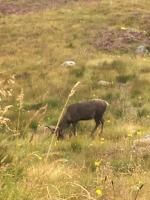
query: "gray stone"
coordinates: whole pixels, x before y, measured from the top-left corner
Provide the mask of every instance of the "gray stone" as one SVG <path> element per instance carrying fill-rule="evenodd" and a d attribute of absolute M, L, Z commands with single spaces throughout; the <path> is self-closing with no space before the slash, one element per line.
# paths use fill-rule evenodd
<path fill-rule="evenodd" d="M 75 61 L 70 61 L 72 60 L 68 61 L 70 60 L 66 61 L 63 63 L 62 62 L 62 66 L 67 67 L 72 67 L 76 65 Z"/>
<path fill-rule="evenodd" d="M 148 134 L 140 138 L 135 140 L 133 146 L 133 150 L 137 156 L 138 155 L 139 157 L 143 157 L 145 155 L 150 155 L 150 134 Z"/>
<path fill-rule="evenodd" d="M 109 86 L 113 85 L 113 82 L 106 81 L 102 80 L 100 80 L 99 82 L 98 80 L 98 85 L 105 86 Z"/>
<path fill-rule="evenodd" d="M 146 47 L 147 46 L 141 45 L 137 47 L 135 53 L 136 51 L 136 54 L 142 55 L 146 53 L 148 53 L 148 51 Z"/>

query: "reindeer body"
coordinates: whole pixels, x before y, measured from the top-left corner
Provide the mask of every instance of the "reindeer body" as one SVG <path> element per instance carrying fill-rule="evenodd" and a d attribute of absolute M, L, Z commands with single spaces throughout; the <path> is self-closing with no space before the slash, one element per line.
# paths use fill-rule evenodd
<path fill-rule="evenodd" d="M 96 124 L 91 134 L 93 135 L 99 125 L 101 124 L 101 134 L 103 130 L 104 121 L 103 116 L 106 109 L 109 104 L 105 101 L 100 99 L 94 99 L 96 100 L 91 100 L 86 102 L 76 103 L 72 104 L 67 107 L 66 111 L 61 120 L 58 126 L 58 139 L 63 139 L 64 137 L 64 129 L 68 127 L 72 124 L 73 130 L 73 134 L 76 135 L 76 126 L 79 121 L 84 120 L 89 120 L 94 119 Z"/>

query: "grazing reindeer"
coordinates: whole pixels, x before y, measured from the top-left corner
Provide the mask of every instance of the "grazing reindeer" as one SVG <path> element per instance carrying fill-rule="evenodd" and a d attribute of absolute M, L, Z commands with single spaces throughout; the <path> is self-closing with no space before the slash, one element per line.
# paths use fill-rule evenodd
<path fill-rule="evenodd" d="M 101 134 L 103 131 L 104 121 L 103 116 L 106 109 L 109 104 L 105 101 L 100 99 L 93 99 L 95 100 L 90 100 L 85 102 L 77 103 L 72 104 L 67 107 L 66 111 L 63 116 L 58 126 L 58 129 L 56 130 L 57 134 L 57 139 L 64 139 L 64 130 L 71 125 L 72 125 L 73 131 L 73 135 L 76 135 L 76 126 L 79 121 L 83 120 L 87 120 L 94 119 L 96 124 L 93 130 L 92 131 L 91 136 L 93 136 L 95 131 L 96 131 L 97 127 L 101 124 Z M 49 128 L 51 129 L 50 126 Z"/>

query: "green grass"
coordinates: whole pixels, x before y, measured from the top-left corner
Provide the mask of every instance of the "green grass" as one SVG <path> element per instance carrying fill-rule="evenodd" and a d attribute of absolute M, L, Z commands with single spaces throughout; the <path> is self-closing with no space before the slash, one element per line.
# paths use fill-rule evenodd
<path fill-rule="evenodd" d="M 9 76 L 15 74 L 15 85 L 1 83 L 1 89 L 7 91 L 12 89 L 12 96 L 1 96 L 0 117 L 3 110 L 7 105 L 13 105 L 7 113 L 6 117 L 10 118 L 9 127 L 13 130 L 7 130 L 4 125 L 0 127 L 0 199 L 13 200 L 26 200 L 58 199 L 68 200 L 99 199 L 134 200 L 139 190 L 139 200 L 149 200 L 149 186 L 150 182 L 149 177 L 150 161 L 148 151 L 134 151 L 133 147 L 135 140 L 149 133 L 150 105 L 150 84 L 149 72 L 150 58 L 147 54 L 143 57 L 135 56 L 135 48 L 140 44 L 139 40 L 123 43 L 124 49 L 118 47 L 107 50 L 101 46 L 94 45 L 97 40 L 101 40 L 101 35 L 105 29 L 106 41 L 113 38 L 111 34 L 112 29 L 118 35 L 122 27 L 135 29 L 146 33 L 145 38 L 147 39 L 149 32 L 149 14 L 150 2 L 138 0 L 133 3 L 128 0 L 123 1 L 119 0 L 109 1 L 74 1 L 58 4 L 51 8 L 43 9 L 48 1 L 12 1 L 8 0 L 7 3 L 30 8 L 38 4 L 38 9 L 22 14 L 17 13 L 11 14 L 0 14 L 0 80 L 9 80 Z M 69 103 L 96 98 L 106 99 L 110 104 L 105 116 L 104 134 L 99 139 L 98 132 L 93 140 L 89 135 L 94 125 L 93 121 L 81 122 L 78 127 L 78 138 L 69 138 L 70 128 L 66 132 L 66 139 L 62 141 L 53 140 L 47 163 L 45 160 L 52 137 L 48 131 L 43 128 L 45 124 L 56 125 L 58 118 L 72 87 L 77 81 L 81 82 L 75 94 L 71 98 Z M 66 60 L 74 60 L 77 65 L 71 68 L 64 68 L 61 64 Z M 23 106 L 19 112 L 18 97 L 22 87 L 24 95 L 22 102 Z M 113 85 L 105 87 L 98 84 L 100 80 L 110 81 Z M 96 195 L 96 189 L 102 189 L 103 197 Z M 16 126 L 20 133 L 22 137 L 16 137 Z M 142 183 L 143 187 L 140 192 L 138 187 Z M 95 161 L 100 162 L 99 166 L 96 166 Z M 29 142 L 33 133 L 33 140 Z M 41 124 L 41 128 L 36 127 Z M 114 190 L 112 184 L 114 182 Z"/>

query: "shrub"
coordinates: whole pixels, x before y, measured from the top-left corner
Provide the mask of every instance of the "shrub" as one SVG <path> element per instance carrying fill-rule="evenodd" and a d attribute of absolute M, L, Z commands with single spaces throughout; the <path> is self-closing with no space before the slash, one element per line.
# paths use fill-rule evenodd
<path fill-rule="evenodd" d="M 38 123 L 36 120 L 32 120 L 29 126 L 35 133 L 37 131 Z"/>
<path fill-rule="evenodd" d="M 113 60 L 111 64 L 111 66 L 115 68 L 118 67 L 125 67 L 126 65 L 126 63 L 121 60 Z"/>
<path fill-rule="evenodd" d="M 81 144 L 77 141 L 73 141 L 72 143 L 71 141 L 71 147 L 72 151 L 77 153 L 81 152 L 82 148 Z"/>
<path fill-rule="evenodd" d="M 56 108 L 60 103 L 61 102 L 57 99 L 53 98 L 54 99 L 51 99 L 41 102 L 34 104 L 25 104 L 24 107 L 25 110 L 38 110 L 39 109 L 46 104 L 48 104 L 48 107 L 51 108 Z"/>
<path fill-rule="evenodd" d="M 147 155 L 144 155 L 143 160 L 143 165 L 145 169 L 149 170 L 150 168 L 150 155 L 149 154 L 145 154 Z"/>
<path fill-rule="evenodd" d="M 7 146 L 1 145 L 0 146 L 0 165 L 5 165 L 11 163 L 13 159 L 12 155 L 9 153 L 8 148 Z"/>
<path fill-rule="evenodd" d="M 134 169 L 134 165 L 133 161 L 127 160 L 113 160 L 111 163 L 112 167 L 114 171 L 114 172 L 127 173 L 132 173 Z"/>
<path fill-rule="evenodd" d="M 116 92 L 111 93 L 113 92 L 108 92 L 110 93 L 105 93 L 107 94 L 102 97 L 102 98 L 106 100 L 111 103 L 112 101 L 116 100 L 120 97 L 120 93 L 118 92 L 114 93 Z"/>
<path fill-rule="evenodd" d="M 123 109 L 121 108 L 117 108 L 112 111 L 112 112 L 114 116 L 118 118 L 122 118 L 124 115 Z"/>
<path fill-rule="evenodd" d="M 58 115 L 54 115 L 50 117 L 49 115 L 46 119 L 46 123 L 52 125 L 58 124 L 57 123 L 58 119 Z"/>
<path fill-rule="evenodd" d="M 57 108 L 60 104 L 60 100 L 56 98 L 53 98 L 43 103 L 46 104 L 47 102 L 48 106 L 48 107 L 53 108 Z"/>
<path fill-rule="evenodd" d="M 124 62 L 118 59 L 109 61 L 106 60 L 101 63 L 100 62 L 100 67 L 107 69 L 111 69 L 115 70 L 120 73 L 126 72 L 127 66 L 128 65 Z"/>
<path fill-rule="evenodd" d="M 142 90 L 137 89 L 133 89 L 135 90 L 132 90 L 131 97 L 134 98 L 139 96 L 139 94 L 140 96 L 142 92 L 140 91 Z"/>
<path fill-rule="evenodd" d="M 83 67 L 77 68 L 73 68 L 71 71 L 71 75 L 73 75 L 78 78 L 84 77 L 83 76 L 85 71 L 85 67 L 81 66 Z"/>
<path fill-rule="evenodd" d="M 32 104 L 25 104 L 24 107 L 25 110 L 37 110 L 43 106 L 43 103 L 41 101 L 40 103 Z"/>
<path fill-rule="evenodd" d="M 14 168 L 15 167 L 10 167 L 7 169 L 7 173 L 11 175 L 12 175 L 13 179 L 15 179 L 15 181 L 18 181 L 23 178 L 24 173 L 23 166 L 18 165 Z"/>
<path fill-rule="evenodd" d="M 137 113 L 137 117 L 141 118 L 146 116 L 149 115 L 150 115 L 150 110 L 149 112 L 148 108 L 144 107 L 145 108 L 140 108 Z"/>
<path fill-rule="evenodd" d="M 117 82 L 122 83 L 128 83 L 126 82 L 131 81 L 135 79 L 137 77 L 134 75 L 130 74 L 128 75 L 120 75 L 116 77 Z"/>

